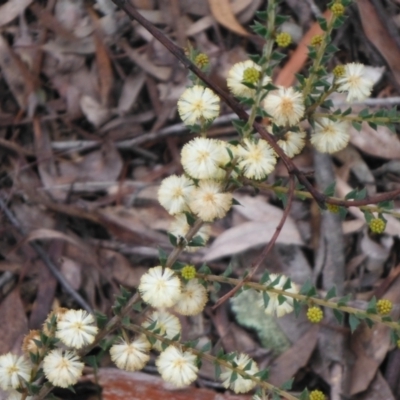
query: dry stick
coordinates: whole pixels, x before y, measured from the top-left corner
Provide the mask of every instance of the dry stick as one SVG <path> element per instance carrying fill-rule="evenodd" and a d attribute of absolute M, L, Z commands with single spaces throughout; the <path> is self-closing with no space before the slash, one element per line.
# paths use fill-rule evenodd
<path fill-rule="evenodd" d="M 226 92 L 217 85 L 195 65 L 186 57 L 182 49 L 175 44 L 125 0 L 112 0 L 115 4 L 123 10 L 130 18 L 135 20 L 146 29 L 176 57 L 184 66 L 190 70 L 218 94 L 240 119 L 247 121 L 249 116 L 241 104 L 234 99 L 231 95 Z M 317 202 L 321 208 L 325 208 L 325 203 L 336 204 L 341 205 L 346 207 L 351 206 L 357 206 L 356 202 L 350 201 L 341 201 L 340 204 L 335 200 L 328 199 L 329 197 L 315 189 L 306 177 L 286 155 L 276 142 L 274 137 L 266 131 L 262 124 L 254 122 L 253 127 L 270 145 L 282 160 L 290 174 L 294 174 L 310 193 Z M 362 201 L 362 205 L 391 200 L 400 195 L 400 190 L 382 194 Z"/>
<path fill-rule="evenodd" d="M 82 297 L 69 283 L 64 277 L 48 255 L 38 243 L 34 242 L 30 242 L 30 246 L 34 249 L 41 259 L 63 288 L 82 308 L 91 313 L 93 312 L 91 307 Z M 26 234 L 20 223 L 0 196 L 0 208 L 4 213 L 6 217 L 9 221 L 17 230 L 25 238 Z"/>
<path fill-rule="evenodd" d="M 253 263 L 251 272 L 244 278 L 240 280 L 235 287 L 226 294 L 220 298 L 212 308 L 215 309 L 231 297 L 248 281 L 254 276 L 258 269 L 269 253 L 274 245 L 280 233 L 289 214 L 294 196 L 295 183 L 293 175 L 290 178 L 288 196 L 287 204 L 285 208 L 284 212 L 272 238 L 264 249 Z"/>

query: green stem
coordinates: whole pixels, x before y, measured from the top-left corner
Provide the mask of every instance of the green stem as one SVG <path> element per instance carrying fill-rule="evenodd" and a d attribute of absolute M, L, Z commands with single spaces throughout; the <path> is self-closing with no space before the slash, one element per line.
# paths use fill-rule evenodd
<path fill-rule="evenodd" d="M 247 282 L 243 285 L 259 291 L 264 291 L 286 296 L 297 300 L 301 302 L 310 303 L 329 308 L 338 310 L 355 315 L 362 315 L 377 323 L 381 323 L 395 330 L 399 330 L 400 326 L 398 322 L 392 321 L 385 321 L 383 316 L 376 314 L 370 314 L 363 310 L 348 306 L 342 306 L 332 301 L 308 296 L 298 293 L 292 293 L 284 290 L 273 288 L 269 288 L 268 286 L 254 282 Z M 227 283 L 232 285 L 236 285 L 241 281 L 238 279 L 221 276 L 201 274 L 197 274 L 198 277 L 209 281 L 223 283 Z"/>
<path fill-rule="evenodd" d="M 317 50 L 317 54 L 312 67 L 310 70 L 311 72 L 306 82 L 306 84 L 303 90 L 303 96 L 305 100 L 310 93 L 317 75 L 317 73 L 321 65 L 322 60 L 331 35 L 336 18 L 333 14 L 329 22 L 328 21 L 327 29 L 325 32 L 323 41 Z"/>
<path fill-rule="evenodd" d="M 235 372 L 245 378 L 257 383 L 261 387 L 266 390 L 272 393 L 275 393 L 289 400 L 298 400 L 298 398 L 283 390 L 267 382 L 262 381 L 261 379 L 255 376 L 247 374 L 244 370 L 234 366 L 230 363 L 226 361 L 214 356 L 210 354 L 207 354 L 197 349 L 184 345 L 179 342 L 174 341 L 166 338 L 150 331 L 140 326 L 131 324 L 125 328 L 135 332 L 145 334 L 146 336 L 150 336 L 160 341 L 169 345 L 173 345 L 181 347 L 184 351 L 188 351 L 202 359 L 206 360 L 212 364 L 218 364 L 223 367 L 230 370 Z"/>

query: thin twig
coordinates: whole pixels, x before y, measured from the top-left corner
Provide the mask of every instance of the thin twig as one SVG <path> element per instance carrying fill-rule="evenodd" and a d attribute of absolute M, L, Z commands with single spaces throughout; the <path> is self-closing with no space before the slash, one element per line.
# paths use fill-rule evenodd
<path fill-rule="evenodd" d="M 82 308 L 91 313 L 93 312 L 91 307 L 82 297 L 69 283 L 64 277 L 57 267 L 48 255 L 38 243 L 34 242 L 30 242 L 29 244 L 35 251 L 39 256 L 43 262 L 63 288 Z M 4 201 L 0 196 L 0 208 L 4 213 L 9 222 L 10 222 L 23 237 L 26 237 L 26 234 L 21 224 L 13 214 Z"/>
<path fill-rule="evenodd" d="M 255 275 L 262 263 L 265 259 L 273 247 L 277 240 L 280 233 L 289 214 L 294 196 L 295 182 L 294 177 L 290 176 L 289 188 L 286 207 L 279 223 L 271 239 L 264 249 L 253 263 L 251 268 L 251 272 L 243 279 L 231 290 L 219 299 L 213 307 L 214 310 L 218 307 L 231 297 L 247 282 Z"/>

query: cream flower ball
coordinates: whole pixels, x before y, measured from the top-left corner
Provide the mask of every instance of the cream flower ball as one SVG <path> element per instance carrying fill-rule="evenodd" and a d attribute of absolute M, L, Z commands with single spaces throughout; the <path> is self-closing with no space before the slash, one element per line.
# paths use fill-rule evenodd
<path fill-rule="evenodd" d="M 259 306 L 264 309 L 265 313 L 268 315 L 275 315 L 279 318 L 293 311 L 293 299 L 287 296 L 283 296 L 285 300 L 281 305 L 279 302 L 279 294 L 268 291 L 269 300 L 266 308 L 262 297 L 259 302 Z M 286 276 L 274 274 L 270 274 L 269 281 L 265 283 L 266 286 L 272 283 L 276 282 L 273 286 L 274 289 L 282 290 L 288 279 Z M 298 289 L 296 285 L 291 282 L 290 288 L 284 290 L 289 293 L 298 293 Z"/>
<path fill-rule="evenodd" d="M 225 165 L 230 161 L 229 154 L 223 142 L 219 140 L 197 137 L 184 145 L 181 152 L 181 163 L 186 173 L 193 178 L 198 179 L 223 179 L 225 175 L 225 171 L 220 167 Z"/>
<path fill-rule="evenodd" d="M 232 194 L 228 192 L 222 192 L 222 186 L 218 181 L 210 180 L 201 180 L 198 187 L 193 191 L 189 205 L 192 212 L 204 221 L 208 222 L 218 218 L 223 218 L 232 206 Z"/>
<path fill-rule="evenodd" d="M 203 285 L 199 283 L 198 279 L 191 279 L 185 284 L 183 286 L 181 295 L 178 301 L 174 306 L 174 310 L 178 313 L 186 316 L 199 314 L 204 308 L 208 298 L 207 291 Z"/>
<path fill-rule="evenodd" d="M 315 126 L 314 132 L 311 136 L 310 140 L 314 147 L 319 151 L 323 153 L 334 153 L 343 149 L 348 145 L 350 138 L 349 132 L 350 126 L 348 122 L 344 121 L 333 121 L 327 118 L 322 118 L 314 122 Z"/>
<path fill-rule="evenodd" d="M 24 380 L 29 382 L 32 367 L 29 361 L 23 356 L 19 357 L 16 354 L 9 353 L 0 356 L 0 388 L 4 390 L 15 389 L 19 388 Z"/>
<path fill-rule="evenodd" d="M 177 105 L 179 114 L 184 124 L 187 125 L 201 124 L 203 122 L 215 119 L 219 115 L 220 109 L 220 99 L 213 91 L 208 88 L 199 85 L 195 85 L 185 90 L 178 101 Z"/>
<path fill-rule="evenodd" d="M 95 323 L 94 317 L 85 310 L 69 310 L 58 319 L 57 326 L 56 337 L 60 339 L 65 344 L 76 349 L 79 349 L 93 342 L 98 331 L 98 328 L 94 325 Z"/>
<path fill-rule="evenodd" d="M 272 118 L 273 123 L 279 126 L 286 126 L 284 125 L 294 126 L 300 121 L 304 114 L 305 109 L 303 96 L 300 92 L 296 91 L 291 87 L 287 88 L 280 87 L 278 90 L 270 91 L 262 103 L 265 110 Z"/>
<path fill-rule="evenodd" d="M 172 339 L 181 333 L 181 325 L 179 319 L 175 316 L 168 312 L 160 309 L 149 314 L 146 319 L 142 324 L 143 327 L 147 329 L 150 326 L 156 322 L 154 330 L 159 330 L 159 335 L 164 336 L 168 339 Z M 162 344 L 160 340 L 157 340 L 152 346 L 155 350 L 162 351 Z"/>
<path fill-rule="evenodd" d="M 124 370 L 131 372 L 141 370 L 146 364 L 149 361 L 150 357 L 149 353 L 151 348 L 151 344 L 147 339 L 145 335 L 140 335 L 135 341 L 127 342 L 121 338 L 119 343 L 115 344 L 110 348 L 110 352 L 111 358 L 118 368 Z"/>
<path fill-rule="evenodd" d="M 292 131 L 289 131 L 285 133 L 283 138 L 277 141 L 277 143 L 288 157 L 292 158 L 301 152 L 305 145 L 305 141 L 306 133 L 303 131 L 296 132 Z"/>
<path fill-rule="evenodd" d="M 261 139 L 257 141 L 253 141 L 245 138 L 243 146 L 237 146 L 237 154 L 239 158 L 239 162 L 238 164 L 239 168 L 243 170 L 243 175 L 248 178 L 257 180 L 264 179 L 268 174 L 274 170 L 277 161 L 274 151 L 266 141 Z"/>
<path fill-rule="evenodd" d="M 54 349 L 43 359 L 43 370 L 46 377 L 54 386 L 65 388 L 76 384 L 81 375 L 84 367 L 84 363 L 80 361 L 78 355 L 73 351 L 64 351 L 60 349 Z"/>
<path fill-rule="evenodd" d="M 255 387 L 257 383 L 250 379 L 247 379 L 238 373 L 236 379 L 232 381 L 232 377 L 233 371 L 227 368 L 221 375 L 222 384 L 225 388 L 229 388 L 236 393 L 247 393 Z M 247 355 L 242 353 L 238 355 L 233 359 L 234 365 L 248 375 L 252 375 L 256 374 L 259 370 L 257 364 Z M 251 361 L 251 367 L 248 366 Z"/>
<path fill-rule="evenodd" d="M 157 266 L 150 269 L 141 277 L 138 289 L 143 300 L 147 303 L 156 308 L 161 307 L 172 307 L 178 300 L 181 294 L 181 282 L 172 269 L 168 268 L 164 268 L 161 266 Z"/>
<path fill-rule="evenodd" d="M 180 176 L 173 175 L 168 177 L 163 180 L 158 191 L 158 200 L 162 206 L 166 209 L 169 214 L 174 215 L 187 211 L 188 211 L 188 207 L 187 203 L 193 189 L 194 189 L 194 185 L 193 181 L 184 175 Z"/>
<path fill-rule="evenodd" d="M 172 234 L 177 237 L 183 237 L 187 234 L 191 227 L 188 223 L 187 219 L 185 214 L 179 214 L 175 216 L 175 220 L 171 223 L 169 231 Z M 208 241 L 210 234 L 210 226 L 206 224 L 203 225 L 196 234 L 195 236 L 199 236 L 203 240 L 204 244 Z M 186 246 L 185 249 L 186 251 L 193 252 L 199 249 L 201 247 L 193 246 Z"/>
<path fill-rule="evenodd" d="M 197 357 L 188 351 L 183 351 L 174 346 L 171 345 L 162 352 L 156 361 L 156 365 L 159 373 L 164 380 L 178 387 L 181 387 L 189 385 L 197 379 L 198 369 L 197 364 L 196 366 Z"/>
<path fill-rule="evenodd" d="M 227 81 L 227 85 L 232 94 L 238 97 L 246 97 L 250 98 L 254 96 L 255 90 L 248 87 L 242 83 L 244 79 L 243 75 L 245 70 L 253 68 L 261 72 L 261 66 L 255 63 L 251 60 L 245 60 L 247 61 L 237 63 L 232 66 L 228 73 Z M 263 86 L 264 86 L 271 82 L 271 78 L 267 76 L 264 76 L 263 81 Z"/>
<path fill-rule="evenodd" d="M 364 65 L 360 63 L 349 63 L 344 66 L 345 70 L 343 76 L 337 79 L 338 89 L 339 92 L 347 92 L 347 102 L 362 101 L 369 97 L 371 93 L 373 86 L 373 81 L 367 77 Z"/>

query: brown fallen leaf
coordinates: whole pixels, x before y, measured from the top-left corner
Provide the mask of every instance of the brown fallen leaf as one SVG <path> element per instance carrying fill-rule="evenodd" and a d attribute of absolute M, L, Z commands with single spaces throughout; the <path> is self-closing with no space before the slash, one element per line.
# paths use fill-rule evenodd
<path fill-rule="evenodd" d="M 212 14 L 217 21 L 223 26 L 230 30 L 231 30 L 240 35 L 245 36 L 249 36 L 249 34 L 240 24 L 236 18 L 230 5 L 229 0 L 208 0 Z"/>
<path fill-rule="evenodd" d="M 356 359 L 351 372 L 352 376 L 350 393 L 353 395 L 367 390 L 376 375 L 378 368 L 385 358 L 391 346 L 390 332 L 390 328 L 381 324 L 376 324 L 370 329 L 366 324 L 362 324 L 354 333 L 351 337 L 351 346 Z M 391 301 L 395 304 L 399 303 L 400 299 L 400 279 L 398 276 L 383 297 Z M 391 317 L 397 321 L 400 310 L 396 309 L 391 313 Z"/>
<path fill-rule="evenodd" d="M 384 126 L 378 126 L 377 130 L 373 129 L 368 124 L 364 123 L 362 125 L 362 130 L 359 132 L 353 127 L 349 130 L 351 143 L 366 153 L 382 158 L 389 159 L 400 159 L 400 141 L 397 135 L 393 133 L 390 129 Z"/>
<path fill-rule="evenodd" d="M 23 335 L 25 335 L 28 331 L 28 324 L 24 308 L 20 297 L 19 290 L 15 289 L 0 303 L 0 325 L 2 329 L 0 337 L 0 355 L 9 352 L 16 345 L 16 341 L 21 340 Z"/>
<path fill-rule="evenodd" d="M 0 8 L 0 27 L 12 21 L 19 15 L 24 12 L 25 9 L 31 4 L 33 0 L 10 0 L 3 4 Z"/>
<path fill-rule="evenodd" d="M 102 393 L 102 400 L 119 400 L 123 399 L 146 400 L 157 400 L 161 399 L 178 400 L 250 400 L 252 395 L 243 395 L 239 396 L 229 394 L 229 392 L 221 393 L 212 390 L 200 388 L 190 387 L 179 389 L 163 381 L 160 377 L 139 372 L 132 373 L 113 368 L 100 368 L 96 377 L 92 376 L 88 376 L 84 379 L 89 379 L 96 382 L 103 388 Z"/>
<path fill-rule="evenodd" d="M 282 69 L 279 73 L 274 83 L 281 86 L 288 87 L 292 85 L 296 79 L 295 74 L 299 72 L 303 67 L 308 57 L 308 47 L 310 43 L 312 37 L 323 32 L 318 23 L 316 21 L 303 37 L 296 49 L 292 54 L 289 60 Z M 331 14 L 330 10 L 327 10 L 323 15 L 326 19 L 330 18 Z"/>
<path fill-rule="evenodd" d="M 358 9 L 359 11 L 364 32 L 369 40 L 386 60 L 390 68 L 397 83 L 400 85 L 400 49 L 394 38 L 391 34 L 387 27 L 387 22 L 382 20 L 370 0 L 357 0 Z"/>
<path fill-rule="evenodd" d="M 317 325 L 309 329 L 298 341 L 274 361 L 270 368 L 270 373 L 268 382 L 276 386 L 280 386 L 294 376 L 298 370 L 306 365 L 314 350 L 317 343 L 319 328 Z"/>

